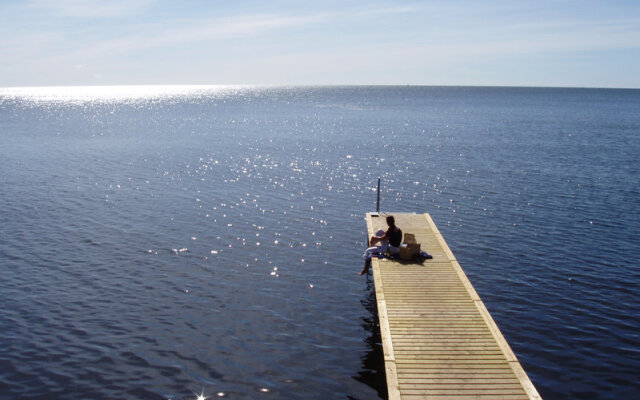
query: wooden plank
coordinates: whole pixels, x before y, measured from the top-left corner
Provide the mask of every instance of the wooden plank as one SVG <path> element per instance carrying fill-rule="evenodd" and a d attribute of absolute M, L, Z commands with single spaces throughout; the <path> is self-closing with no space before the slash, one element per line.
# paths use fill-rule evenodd
<path fill-rule="evenodd" d="M 497 395 L 523 396 L 521 390 L 509 388 L 505 389 L 488 389 L 484 390 L 475 388 L 470 390 L 436 389 L 431 390 L 429 389 L 404 389 L 400 392 L 403 398 L 407 395 L 423 395 L 428 396 L 429 400 L 433 396 L 448 396 L 452 397 L 465 396 L 472 396 L 477 399 L 482 397 L 494 399 Z"/>
<path fill-rule="evenodd" d="M 455 396 L 445 395 L 431 395 L 427 396 L 422 394 L 414 395 L 416 394 L 404 394 L 402 399 L 413 400 L 485 400 L 522 400 L 527 398 L 520 395 L 488 395 L 484 396 L 480 395 L 459 395 Z"/>
<path fill-rule="evenodd" d="M 389 393 L 389 399 L 441 398 L 446 399 L 540 399 L 539 395 L 447 244 L 428 214 L 394 214 L 397 224 L 406 233 L 412 233 L 425 251 L 433 255 L 434 259 L 418 264 L 374 258 L 372 265 Z M 387 230 L 385 215 L 374 217 L 367 214 L 367 228 L 370 236 L 379 229 Z"/>
<path fill-rule="evenodd" d="M 403 399 L 420 400 L 523 400 L 527 398 L 520 394 L 498 393 L 476 393 L 469 394 L 457 393 L 453 394 L 449 393 L 434 393 L 424 394 L 419 391 L 417 392 L 409 392 L 401 394 Z"/>
<path fill-rule="evenodd" d="M 388 313 L 386 307 L 386 302 L 384 296 L 384 292 L 382 280 L 377 260 L 373 260 L 372 265 L 372 269 L 374 272 L 374 286 L 376 289 L 376 297 L 379 319 L 385 364 L 385 373 L 387 384 L 389 400 L 401 400 L 400 390 L 398 380 L 395 358 L 388 320 Z M 371 226 L 369 232 L 372 231 Z"/>
<path fill-rule="evenodd" d="M 398 378 L 414 378 L 418 377 L 429 378 L 454 378 L 463 377 L 467 378 L 476 377 L 480 378 L 485 376 L 508 377 L 514 377 L 514 375 L 509 367 L 505 366 L 501 368 L 493 368 L 482 371 L 475 371 L 462 368 L 438 369 L 432 369 L 425 371 L 412 369 L 398 372 Z"/>
<path fill-rule="evenodd" d="M 482 376 L 472 375 L 468 375 L 464 376 L 460 375 L 453 377 L 448 376 L 440 377 L 431 377 L 427 378 L 422 376 L 416 377 L 399 377 L 399 382 L 413 384 L 456 384 L 460 385 L 465 384 L 473 384 L 478 383 L 482 384 L 491 383 L 491 384 L 498 383 L 518 383 L 518 379 L 510 375 L 505 374 L 503 375 L 497 375 L 483 374 Z"/>

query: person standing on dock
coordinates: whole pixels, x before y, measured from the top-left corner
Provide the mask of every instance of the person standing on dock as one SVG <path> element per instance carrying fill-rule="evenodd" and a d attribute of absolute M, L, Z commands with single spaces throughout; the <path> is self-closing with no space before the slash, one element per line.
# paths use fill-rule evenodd
<path fill-rule="evenodd" d="M 365 259 L 365 265 L 358 275 L 363 275 L 368 273 L 371 263 L 372 255 L 376 253 L 384 253 L 387 249 L 388 245 L 389 254 L 394 255 L 399 253 L 399 249 L 402 239 L 402 230 L 395 225 L 395 218 L 389 214 L 386 219 L 387 225 L 389 227 L 386 232 L 380 231 L 376 232 L 376 235 L 371 237 L 369 241 L 370 247 L 365 252 L 363 256 Z M 380 245 L 375 246 L 376 243 L 380 243 Z"/>

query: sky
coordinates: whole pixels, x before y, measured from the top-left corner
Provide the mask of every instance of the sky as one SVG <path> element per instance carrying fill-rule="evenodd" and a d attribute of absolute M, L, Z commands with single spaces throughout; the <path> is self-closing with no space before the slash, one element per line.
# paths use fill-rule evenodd
<path fill-rule="evenodd" d="M 438 85 L 599 87 L 640 88 L 640 0 L 552 0 L 508 0 L 389 1 L 219 0 L 99 0 L 0 0 L 0 87 L 91 85 L 173 85 L 194 84 L 217 85 Z"/>

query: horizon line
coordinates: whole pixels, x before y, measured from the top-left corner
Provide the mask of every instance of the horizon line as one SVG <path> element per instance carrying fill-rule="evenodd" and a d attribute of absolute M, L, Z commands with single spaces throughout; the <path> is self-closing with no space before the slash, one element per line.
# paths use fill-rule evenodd
<path fill-rule="evenodd" d="M 596 89 L 629 90 L 640 90 L 640 87 L 606 86 L 581 86 L 569 85 L 565 86 L 549 85 L 494 85 L 472 84 L 415 84 L 411 83 L 403 84 L 381 84 L 377 83 L 367 84 L 346 84 L 342 83 L 330 84 L 222 84 L 195 83 L 177 84 L 173 83 L 167 84 L 148 84 L 105 84 L 97 85 L 93 84 L 85 85 L 76 84 L 64 85 L 31 85 L 9 86 L 0 86 L 0 90 L 8 89 L 12 90 L 25 89 L 36 89 L 105 88 L 192 88 L 196 89 L 215 88 L 219 89 L 224 88 L 283 88 L 344 87 L 435 87 L 500 88 L 563 89 Z"/>

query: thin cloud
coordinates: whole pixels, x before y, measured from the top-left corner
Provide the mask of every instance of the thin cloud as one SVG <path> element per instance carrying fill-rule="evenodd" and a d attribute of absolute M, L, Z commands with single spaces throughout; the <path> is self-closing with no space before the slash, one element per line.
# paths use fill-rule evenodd
<path fill-rule="evenodd" d="M 357 15 L 365 16 L 368 15 L 383 15 L 398 14 L 409 13 L 417 11 L 417 8 L 413 7 L 392 7 L 388 8 L 377 8 L 369 9 L 362 11 L 358 12 Z"/>
<path fill-rule="evenodd" d="M 192 45 L 196 42 L 204 42 L 221 40 L 233 38 L 241 38 L 260 35 L 275 30 L 307 25 L 319 22 L 323 19 L 323 15 L 304 16 L 247 15 L 227 18 L 217 18 L 200 21 L 194 25 L 194 21 L 187 21 L 189 26 L 183 23 L 179 26 L 167 27 L 167 23 L 139 27 L 143 34 L 136 34 L 92 44 L 90 52 L 96 55 L 105 55 L 136 50 L 177 46 L 183 44 Z"/>
<path fill-rule="evenodd" d="M 33 0 L 28 5 L 29 8 L 40 10 L 47 10 L 56 15 L 65 17 L 86 18 L 93 18 L 97 17 L 104 18 L 125 17 L 139 14 L 151 4 L 152 0 L 111 0 L 107 1 L 95 0 Z"/>

